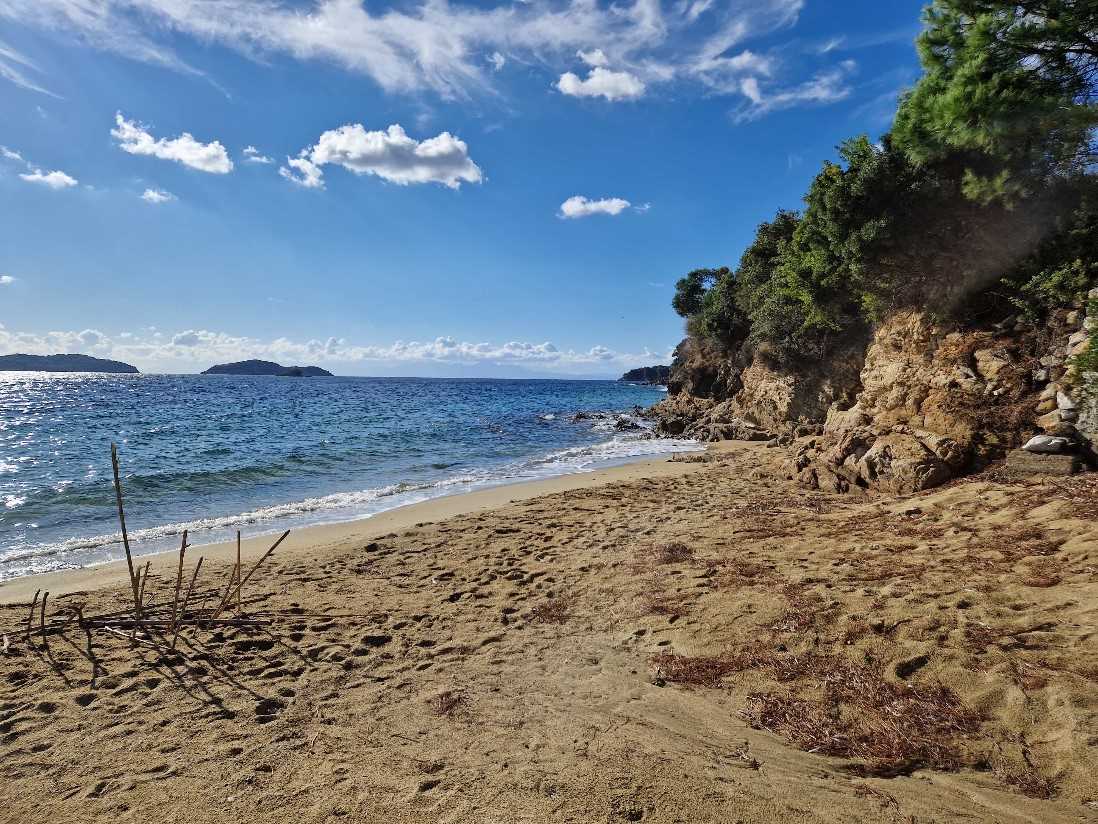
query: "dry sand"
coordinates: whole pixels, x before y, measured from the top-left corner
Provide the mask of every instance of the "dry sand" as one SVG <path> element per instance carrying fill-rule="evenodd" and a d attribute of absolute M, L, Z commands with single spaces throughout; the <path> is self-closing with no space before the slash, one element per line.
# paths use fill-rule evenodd
<path fill-rule="evenodd" d="M 0 663 L 0 822 L 477 822 L 1098 821 L 1098 482 L 1092 477 L 1020 483 L 989 475 L 906 498 L 855 498 L 804 493 L 768 470 L 776 450 L 735 443 L 709 454 L 707 462 L 650 462 L 590 476 L 444 499 L 362 522 L 310 532 L 272 558 L 248 586 L 246 610 L 278 610 L 289 616 L 267 631 L 189 632 L 174 656 L 97 633 L 90 663 L 80 631 L 28 648 L 21 632 L 30 587 L 48 587 L 57 610 L 82 602 L 88 614 L 125 607 L 128 583 L 116 566 L 14 582 L 0 588 L 0 621 L 11 643 Z M 205 548 L 207 581 L 225 579 L 228 562 Z M 175 562 L 163 556 L 150 586 L 166 594 Z"/>

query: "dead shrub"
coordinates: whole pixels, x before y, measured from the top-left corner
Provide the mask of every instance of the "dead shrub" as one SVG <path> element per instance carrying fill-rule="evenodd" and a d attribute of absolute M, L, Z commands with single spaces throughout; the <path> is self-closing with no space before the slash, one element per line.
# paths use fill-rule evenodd
<path fill-rule="evenodd" d="M 535 620 L 542 623 L 563 624 L 572 617 L 574 605 L 574 599 L 566 594 L 550 598 L 535 606 L 532 610 L 532 615 Z"/>
<path fill-rule="evenodd" d="M 674 683 L 715 688 L 719 687 L 723 678 L 741 669 L 735 661 L 719 656 L 686 656 L 668 652 L 655 655 L 649 661 L 657 667 L 657 676 Z"/>
<path fill-rule="evenodd" d="M 636 552 L 636 560 L 638 564 L 663 565 L 692 562 L 695 557 L 694 550 L 683 542 L 665 542 L 639 547 Z"/>
<path fill-rule="evenodd" d="M 688 614 L 688 610 L 681 596 L 669 594 L 655 588 L 642 591 L 638 597 L 640 615 L 660 615 L 675 618 L 680 618 Z"/>
<path fill-rule="evenodd" d="M 1032 798 L 1046 800 L 1055 796 L 1058 791 L 1058 784 L 1057 780 L 1044 777 L 1039 772 L 1028 760 L 1021 767 L 1014 769 L 1003 763 L 999 764 L 994 771 L 997 778 L 1005 784 L 1017 788 L 1022 794 Z"/>
<path fill-rule="evenodd" d="M 774 631 L 782 633 L 800 633 L 815 628 L 828 619 L 833 606 L 826 603 L 822 596 L 808 588 L 803 584 L 787 584 L 780 589 L 788 604 L 787 610 L 772 627 Z"/>
<path fill-rule="evenodd" d="M 978 731 L 980 716 L 963 706 L 954 692 L 942 684 L 918 687 L 888 681 L 879 669 L 839 659 L 814 656 L 807 670 L 822 684 L 822 696 L 771 692 L 751 694 L 741 715 L 751 726 L 780 734 L 803 750 L 862 760 L 865 774 L 890 775 L 903 774 L 921 766 L 952 770 L 961 764 L 956 739 Z"/>
<path fill-rule="evenodd" d="M 437 717 L 450 717 L 466 706 L 468 699 L 466 692 L 460 689 L 446 690 L 433 697 L 430 702 L 432 710 Z"/>

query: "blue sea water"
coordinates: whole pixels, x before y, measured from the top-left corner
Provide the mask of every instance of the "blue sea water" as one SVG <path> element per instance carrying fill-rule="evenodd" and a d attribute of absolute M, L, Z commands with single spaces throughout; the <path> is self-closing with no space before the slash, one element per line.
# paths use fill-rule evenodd
<path fill-rule="evenodd" d="M 300 379 L 264 377 L 0 373 L 0 580 L 36 572 L 93 564 L 121 557 L 110 462 L 110 442 L 119 443 L 128 527 L 139 554 L 175 548 L 185 527 L 193 545 L 227 540 L 240 528 L 246 535 L 363 517 L 412 502 L 498 484 L 591 470 L 654 454 L 699 448 L 693 442 L 653 438 L 644 430 L 618 431 L 618 416 L 646 425 L 630 411 L 661 399 L 660 389 L 607 381 L 342 378 Z M 575 416 L 593 410 L 613 415 Z"/>

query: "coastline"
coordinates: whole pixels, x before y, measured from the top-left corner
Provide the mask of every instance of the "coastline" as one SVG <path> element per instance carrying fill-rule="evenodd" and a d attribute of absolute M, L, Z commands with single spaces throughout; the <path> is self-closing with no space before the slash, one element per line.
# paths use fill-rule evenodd
<path fill-rule="evenodd" d="M 610 483 L 650 477 L 672 477 L 695 470 L 701 464 L 672 460 L 672 452 L 593 470 L 564 474 L 536 480 L 519 481 L 445 495 L 396 507 L 352 520 L 313 525 L 293 530 L 275 553 L 280 557 L 320 554 L 354 542 L 379 537 L 387 533 L 470 513 L 497 509 L 507 504 L 564 491 L 579 490 Z M 82 591 L 96 590 L 126 582 L 128 577 L 125 558 L 88 566 L 26 575 L 0 582 L 0 606 L 32 600 L 36 590 L 48 591 L 54 597 Z M 201 556 L 210 561 L 227 561 L 235 555 L 235 542 L 223 541 L 196 545 L 189 549 L 187 559 L 191 563 Z M 253 537 L 242 536 L 242 560 L 255 559 L 264 553 L 279 532 L 271 529 Z M 176 549 L 133 556 L 135 561 L 161 563 L 166 559 L 179 557 Z M 709 452 L 719 445 L 708 445 Z"/>

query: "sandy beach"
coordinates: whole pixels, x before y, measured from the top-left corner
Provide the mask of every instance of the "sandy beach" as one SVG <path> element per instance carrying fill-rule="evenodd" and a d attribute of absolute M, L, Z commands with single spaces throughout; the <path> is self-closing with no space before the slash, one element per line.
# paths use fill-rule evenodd
<path fill-rule="evenodd" d="M 648 461 L 599 472 L 439 499 L 361 521 L 295 533 L 248 584 L 243 612 L 279 615 L 271 627 L 188 631 L 174 654 L 99 633 L 89 642 L 80 630 L 26 642 L 22 627 L 34 589 L 50 589 L 52 612 L 81 606 L 88 615 L 124 608 L 129 587 L 123 564 L 38 576 L 0 585 L 0 620 L 9 642 L 0 664 L 0 821 L 315 822 L 481 822 L 1098 821 L 1098 485 L 1092 477 L 1017 481 L 995 471 L 903 498 L 806 493 L 777 473 L 778 450 L 730 441 L 700 457 Z M 205 547 L 188 554 L 187 571 L 202 554 L 207 585 L 227 579 L 230 549 Z M 174 581 L 174 556 L 153 559 L 152 599 L 163 599 Z M 266 548 L 267 539 L 246 545 L 249 559 Z"/>

